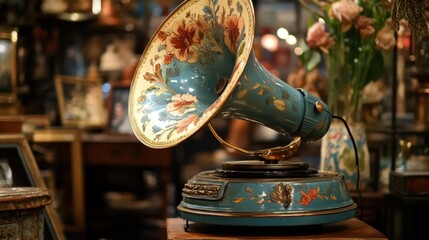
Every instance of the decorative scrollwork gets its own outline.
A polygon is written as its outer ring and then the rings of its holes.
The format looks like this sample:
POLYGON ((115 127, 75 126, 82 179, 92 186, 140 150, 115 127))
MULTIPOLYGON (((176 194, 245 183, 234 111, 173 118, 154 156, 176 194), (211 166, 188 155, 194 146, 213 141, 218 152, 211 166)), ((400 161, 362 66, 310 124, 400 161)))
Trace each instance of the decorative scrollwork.
POLYGON ((281 205, 283 205, 284 208, 288 208, 292 201, 291 192, 292 194, 293 187, 289 184, 284 184, 280 183, 274 186, 274 190, 270 195, 271 201, 276 202, 281 205))
POLYGON ((183 188, 181 192, 189 197, 201 197, 212 198, 216 198, 219 196, 220 188, 221 190, 221 185, 207 184, 198 184, 186 183, 183 188))

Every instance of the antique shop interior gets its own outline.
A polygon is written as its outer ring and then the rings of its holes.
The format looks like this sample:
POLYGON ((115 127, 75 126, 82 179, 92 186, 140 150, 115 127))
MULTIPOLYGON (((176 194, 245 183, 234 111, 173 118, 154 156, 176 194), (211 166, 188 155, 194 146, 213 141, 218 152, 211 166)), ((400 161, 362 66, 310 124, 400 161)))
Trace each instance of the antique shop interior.
POLYGON ((428 1, 411 0, 103 0, 0 0, 0 239, 133 239, 153 240, 172 239, 303 239, 330 238, 416 239, 426 235, 429 223, 429 68, 428 1))

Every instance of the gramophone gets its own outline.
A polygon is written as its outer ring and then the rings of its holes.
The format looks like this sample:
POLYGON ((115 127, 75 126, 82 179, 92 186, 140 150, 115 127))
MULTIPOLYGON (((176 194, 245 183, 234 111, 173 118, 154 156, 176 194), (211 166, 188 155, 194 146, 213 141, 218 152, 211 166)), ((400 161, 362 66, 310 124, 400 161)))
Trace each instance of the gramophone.
POLYGON ((177 208, 181 217, 187 221, 223 225, 246 226, 287 226, 321 224, 345 220, 354 217, 357 205, 352 200, 342 175, 332 172, 326 172, 311 168, 308 163, 291 160, 303 141, 314 141, 322 138, 330 127, 332 116, 328 107, 323 101, 302 89, 295 89, 267 71, 257 60, 252 49, 255 29, 255 15, 251 0, 187 0, 180 4, 164 21, 150 40, 139 62, 130 88, 129 115, 134 134, 143 144, 156 149, 175 146, 189 138, 206 125, 222 144, 261 160, 228 161, 223 163, 219 169, 201 172, 187 182, 182 191, 183 199, 177 208), (260 124, 292 138, 291 142, 285 146, 250 151, 233 146, 218 136, 210 121, 215 118, 242 119, 260 124))

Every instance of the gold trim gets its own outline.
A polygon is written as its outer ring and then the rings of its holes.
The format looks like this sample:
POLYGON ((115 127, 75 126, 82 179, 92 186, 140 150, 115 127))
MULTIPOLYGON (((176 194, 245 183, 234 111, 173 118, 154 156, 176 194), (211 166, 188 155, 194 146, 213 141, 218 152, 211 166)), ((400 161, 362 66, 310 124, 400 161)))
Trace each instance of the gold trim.
POLYGON ((200 198, 211 199, 216 200, 220 198, 221 196, 222 185, 220 184, 197 183, 191 183, 189 182, 184 185, 182 192, 185 197, 196 198, 200 198))
POLYGON ((317 101, 315 104, 315 107, 318 112, 322 112, 326 109, 324 109, 324 105, 321 101, 317 101))
POLYGON ((224 211, 225 212, 218 211, 218 212, 206 210, 196 210, 187 208, 181 205, 177 206, 177 210, 187 213, 198 215, 210 216, 225 217, 245 217, 249 218, 250 217, 254 218, 275 217, 295 217, 310 216, 325 215, 339 213, 348 211, 353 210, 357 208, 357 204, 354 203, 349 206, 334 209, 330 209, 317 211, 309 211, 301 212, 291 211, 286 213, 284 212, 259 213, 257 212, 236 212, 230 211, 232 212, 224 211))

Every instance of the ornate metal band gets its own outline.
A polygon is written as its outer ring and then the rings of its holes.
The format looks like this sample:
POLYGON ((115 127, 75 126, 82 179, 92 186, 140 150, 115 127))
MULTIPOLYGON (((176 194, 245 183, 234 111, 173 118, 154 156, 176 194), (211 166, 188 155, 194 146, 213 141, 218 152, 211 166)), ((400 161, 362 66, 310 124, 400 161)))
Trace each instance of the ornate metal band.
POLYGON ((217 200, 221 198, 222 194, 221 190, 223 185, 219 184, 203 184, 199 183, 197 184, 187 182, 182 190, 182 195, 185 197, 196 198, 200 198, 211 200, 217 200))
POLYGON ((177 208, 179 211, 197 215, 209 216, 228 217, 250 217, 254 218, 279 217, 294 217, 311 216, 322 215, 335 214, 339 213, 353 210, 357 208, 357 204, 354 203, 349 206, 334 209, 330 209, 318 211, 296 211, 274 212, 244 212, 222 211, 211 211, 203 210, 191 209, 187 207, 180 205, 177 208))

